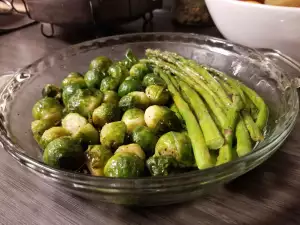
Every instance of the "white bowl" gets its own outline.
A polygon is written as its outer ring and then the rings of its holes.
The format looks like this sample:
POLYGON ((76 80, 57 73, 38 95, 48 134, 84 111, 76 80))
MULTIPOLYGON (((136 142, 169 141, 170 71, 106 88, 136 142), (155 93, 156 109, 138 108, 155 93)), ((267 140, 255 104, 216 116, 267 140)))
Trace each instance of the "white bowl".
POLYGON ((255 48, 270 48, 279 50, 299 61, 300 61, 300 8, 275 6, 251 3, 252 2, 243 2, 236 0, 205 0, 211 16, 219 30, 225 38, 233 42, 255 48))

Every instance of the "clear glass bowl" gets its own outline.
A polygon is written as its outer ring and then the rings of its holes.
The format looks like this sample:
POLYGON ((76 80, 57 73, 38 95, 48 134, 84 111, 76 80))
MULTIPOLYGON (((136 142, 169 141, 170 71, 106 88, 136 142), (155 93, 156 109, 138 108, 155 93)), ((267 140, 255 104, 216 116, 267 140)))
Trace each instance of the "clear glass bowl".
POLYGON ((178 33, 142 33, 103 38, 76 45, 50 55, 19 71, 14 76, 3 89, 0 95, 0 140, 6 150, 17 160, 39 176, 74 194, 94 200, 121 204, 138 205, 146 206, 176 203, 193 199, 208 191, 245 173, 262 163, 274 153, 285 140, 294 126, 299 107, 297 89, 290 83, 290 78, 265 55, 255 50, 212 37, 178 33), (201 63, 217 69, 237 78, 258 92, 266 101, 270 109, 270 117, 265 140, 257 145, 250 154, 224 165, 200 171, 195 171, 167 177, 150 177, 135 179, 124 179, 97 177, 50 168, 42 162, 42 154, 31 133, 30 126, 32 120, 31 111, 33 105, 41 96, 41 88, 48 83, 59 84, 63 78, 71 71, 85 72, 91 59, 99 55, 106 55, 115 60, 121 59, 127 48, 131 48, 139 57, 143 57, 145 48, 156 48, 173 51, 196 60, 201 63))

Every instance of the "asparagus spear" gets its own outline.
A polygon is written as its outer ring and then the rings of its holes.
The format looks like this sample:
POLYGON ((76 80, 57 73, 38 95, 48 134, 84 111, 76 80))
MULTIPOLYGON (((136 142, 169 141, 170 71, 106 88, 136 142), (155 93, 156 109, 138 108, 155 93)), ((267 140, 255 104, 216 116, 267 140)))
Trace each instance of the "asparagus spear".
POLYGON ((244 122, 242 118, 241 117, 236 127, 236 133, 235 131, 237 142, 237 144, 236 151, 239 157, 243 156, 249 153, 252 149, 252 145, 248 131, 244 122))
POLYGON ((205 141, 209 149, 219 149, 224 143, 224 139, 220 133, 216 125, 210 115, 204 103, 197 93, 187 84, 183 81, 179 81, 179 84, 181 89, 184 94, 181 96, 183 96, 185 101, 189 103, 190 107, 194 112, 196 116, 198 119, 199 123, 204 135, 205 141))
POLYGON ((196 163, 199 169, 203 169, 208 168, 213 166, 213 162, 208 149, 205 143, 204 139, 203 134, 195 117, 191 111, 188 105, 182 98, 180 94, 173 84, 176 80, 171 81, 172 77, 161 70, 159 70, 159 74, 166 83, 169 91, 170 92, 175 103, 185 121, 188 134, 191 140, 192 145, 196 163))
POLYGON ((172 73, 184 81, 188 84, 200 94, 205 100, 209 107, 216 117, 219 123, 223 129, 227 129, 228 127, 227 126, 228 124, 226 115, 223 110, 216 102, 214 98, 203 88, 192 80, 187 77, 185 73, 175 66, 164 61, 153 58, 149 58, 149 59, 145 61, 153 64, 160 68, 164 69, 171 72, 172 73))

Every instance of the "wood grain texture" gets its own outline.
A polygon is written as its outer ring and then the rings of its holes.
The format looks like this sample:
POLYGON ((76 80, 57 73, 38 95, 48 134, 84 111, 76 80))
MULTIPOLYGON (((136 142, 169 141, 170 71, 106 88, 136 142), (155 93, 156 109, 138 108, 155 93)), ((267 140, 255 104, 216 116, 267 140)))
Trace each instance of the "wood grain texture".
MULTIPOLYGON (((7 225, 91 225, 126 225, 152 224, 165 225, 171 224, 178 225, 229 225, 295 225, 300 223, 300 142, 298 133, 300 132, 300 118, 298 118, 296 127, 279 151, 264 164, 220 189, 220 192, 189 202, 168 206, 145 208, 130 208, 109 204, 90 202, 71 195, 45 182, 20 165, 2 149, 0 149, 0 224, 7 225)), ((89 38, 93 38, 95 34, 86 34, 82 36, 70 36, 66 33, 60 33, 58 38, 46 39, 39 32, 39 27, 35 25, 0 37, 0 72, 11 70, 24 66, 52 51, 89 38)), ((186 31, 191 32, 191 30, 175 28, 163 15, 157 14, 153 25, 154 31, 186 31)), ((141 31, 141 20, 137 22, 115 30, 97 32, 96 37, 105 34, 141 31)), ((197 29, 192 30, 197 33, 204 33, 212 35, 220 35, 215 29, 197 29)))

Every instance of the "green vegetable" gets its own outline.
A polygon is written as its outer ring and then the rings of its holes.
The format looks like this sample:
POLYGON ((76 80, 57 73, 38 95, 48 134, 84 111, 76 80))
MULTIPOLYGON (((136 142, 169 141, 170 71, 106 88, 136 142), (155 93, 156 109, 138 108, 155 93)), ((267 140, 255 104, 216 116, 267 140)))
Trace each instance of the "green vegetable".
POLYGON ((58 87, 52 84, 49 84, 45 85, 45 86, 42 91, 42 95, 45 99, 45 97, 50 97, 55 99, 59 101, 61 100, 62 96, 62 90, 58 87))
POLYGON ((165 105, 168 101, 170 97, 170 95, 168 91, 162 86, 155 85, 151 85, 146 88, 145 92, 147 96, 150 100, 151 104, 156 105, 165 105))
POLYGON ((97 108, 101 103, 103 99, 103 93, 95 89, 78 89, 71 97, 68 102, 67 107, 68 111, 71 112, 76 112, 87 118, 91 116, 95 108, 97 108))
POLYGON ((160 133, 164 133, 170 131, 177 131, 181 130, 181 123, 175 113, 168 108, 164 106, 160 106, 154 105, 149 107, 148 107, 145 112, 144 118, 145 118, 146 125, 155 132, 160 133))
POLYGON ((125 96, 126 95, 131 92, 136 91, 142 91, 143 89, 142 85, 140 81, 135 79, 130 79, 132 80, 127 80, 123 81, 119 87, 118 91, 118 95, 121 97, 125 96))
POLYGON ((99 144, 100 140, 99 135, 99 133, 89 122, 78 129, 78 131, 74 134, 73 135, 74 139, 78 140, 81 144, 86 145, 94 145, 99 144))
POLYGON ((103 92, 111 90, 112 91, 116 91, 118 88, 119 82, 116 78, 110 77, 106 77, 101 81, 100 90, 103 92))
POLYGON ((119 64, 114 64, 109 67, 108 72, 109 76, 113 77, 114 78, 118 81, 118 84, 122 83, 125 79, 125 78, 129 76, 129 73, 125 66, 123 66, 119 64))
POLYGON ((111 151, 107 148, 102 145, 89 145, 89 146, 86 152, 85 153, 86 159, 86 163, 88 168, 92 175, 97 176, 104 176, 104 168, 107 162, 112 156, 113 155, 111 151))
POLYGON ((95 109, 92 115, 93 124, 97 127, 99 128, 103 127, 106 123, 108 123, 119 120, 120 118, 120 112, 119 108, 115 104, 107 103, 102 103, 99 107, 95 109))
POLYGON ((193 153, 192 145, 190 140, 188 136, 184 133, 175 132, 171 131, 161 136, 158 141, 155 147, 155 155, 157 156, 168 155, 173 156, 180 165, 191 167, 195 164, 195 159, 193 153))
POLYGON ((184 119, 188 133, 189 137, 190 137, 196 163, 199 169, 203 169, 208 168, 214 166, 208 149, 205 143, 204 137, 202 132, 196 119, 189 107, 187 103, 183 100, 180 94, 173 84, 174 83, 170 80, 170 76, 159 69, 159 73, 166 83, 174 101, 180 113, 184 119))
POLYGON ((126 59, 131 63, 130 69, 134 64, 138 63, 139 60, 138 59, 133 53, 131 49, 128 49, 125 54, 126 59))
POLYGON ((161 156, 153 156, 149 158, 146 162, 147 167, 152 176, 168 176, 171 171, 178 166, 176 160, 173 156, 168 155, 165 155, 161 156))
POLYGON ((70 113, 66 115, 62 121, 62 127, 69 131, 70 133, 74 135, 79 132, 79 130, 87 124, 87 120, 84 117, 77 113, 70 113))
POLYGON ((132 135, 132 140, 135 144, 136 143, 141 146, 141 147, 144 151, 148 157, 154 154, 155 146, 158 140, 158 139, 154 132, 149 128, 145 126, 138 126, 133 130, 132 135))
POLYGON ((150 101, 146 94, 143 92, 134 91, 134 92, 129 93, 121 98, 119 102, 119 107, 124 111, 131 108, 136 108, 145 109, 150 105, 150 101))
POLYGON ((144 76, 149 73, 150 73, 150 71, 147 65, 143 63, 138 63, 134 65, 133 65, 130 70, 129 72, 131 77, 132 76, 139 78, 137 79, 143 80, 144 76))
POLYGON ((86 84, 88 88, 95 88, 99 89, 100 87, 101 82, 105 75, 104 73, 100 73, 94 70, 89 70, 89 72, 88 70, 84 76, 84 79, 86 84))
POLYGON ((124 143, 126 134, 126 125, 124 122, 120 121, 116 122, 114 122, 104 125, 100 133, 100 138, 101 144, 111 149, 116 149, 124 143))
POLYGON ((143 86, 147 87, 151 85, 157 85, 165 87, 164 86, 166 85, 163 79, 161 78, 157 75, 153 73, 151 73, 147 74, 143 79, 143 83, 142 81, 143 86))
POLYGON ((178 118, 179 120, 184 122, 183 118, 180 113, 176 105, 177 104, 172 103, 171 107, 170 105, 170 110, 174 112, 178 118))
POLYGON ((120 153, 116 154, 109 159, 105 166, 104 171, 104 175, 108 177, 129 178, 139 177, 143 175, 144 169, 144 162, 140 157, 133 153, 123 152, 124 153, 120 153))
POLYGON ((103 103, 108 103, 118 105, 119 99, 119 97, 117 93, 113 91, 106 91, 102 94, 104 94, 103 103))
POLYGON ((252 149, 252 145, 251 141, 250 136, 247 129, 245 124, 242 118, 241 117, 236 127, 235 136, 236 134, 237 144, 236 151, 238 156, 241 157, 249 153, 252 149))
POLYGON ((41 138, 40 142, 43 149, 45 149, 50 142, 60 137, 69 136, 71 136, 71 133, 69 131, 62 127, 52 127, 44 132, 41 138))
POLYGON ((44 97, 46 98, 41 99, 34 104, 32 111, 32 115, 35 120, 51 120, 54 124, 58 122, 62 119, 63 113, 63 108, 57 100, 53 98, 49 97, 44 97))
POLYGON ((36 120, 31 123, 31 130, 34 138, 37 142, 40 146, 41 145, 40 140, 44 132, 55 125, 52 120, 36 120))
POLYGON ((115 153, 115 154, 119 153, 123 153, 126 152, 135 154, 143 160, 145 160, 146 157, 144 152, 142 148, 137 144, 134 143, 134 144, 123 145, 118 148, 115 153))
POLYGON ((243 117, 245 125, 248 130, 253 141, 261 141, 265 138, 264 137, 261 131, 258 127, 253 120, 251 116, 248 111, 243 110, 241 113, 243 117))
POLYGON ((99 73, 102 73, 106 71, 112 63, 112 62, 108 57, 104 56, 100 56, 96 58, 91 61, 89 68, 91 70, 93 70, 99 73))
POLYGON ((65 86, 62 93, 62 99, 65 106, 66 106, 69 100, 74 93, 79 89, 85 89, 86 87, 87 86, 83 87, 82 85, 78 84, 73 84, 71 85, 65 86))
POLYGON ((82 75, 78 73, 73 72, 69 74, 62 82, 62 89, 63 89, 67 86, 76 84, 82 88, 86 88, 86 84, 82 75))
POLYGON ((140 109, 136 108, 132 108, 130 109, 129 109, 124 113, 122 117, 122 121, 126 124, 127 130, 128 133, 132 133, 132 132, 136 127, 140 126, 145 125, 144 115, 144 111, 140 109))
POLYGON ((84 163, 84 155, 83 150, 80 144, 76 141, 70 137, 60 137, 50 142, 47 146, 43 154, 43 162, 52 167, 57 168, 72 170, 76 170, 80 168, 84 163))

